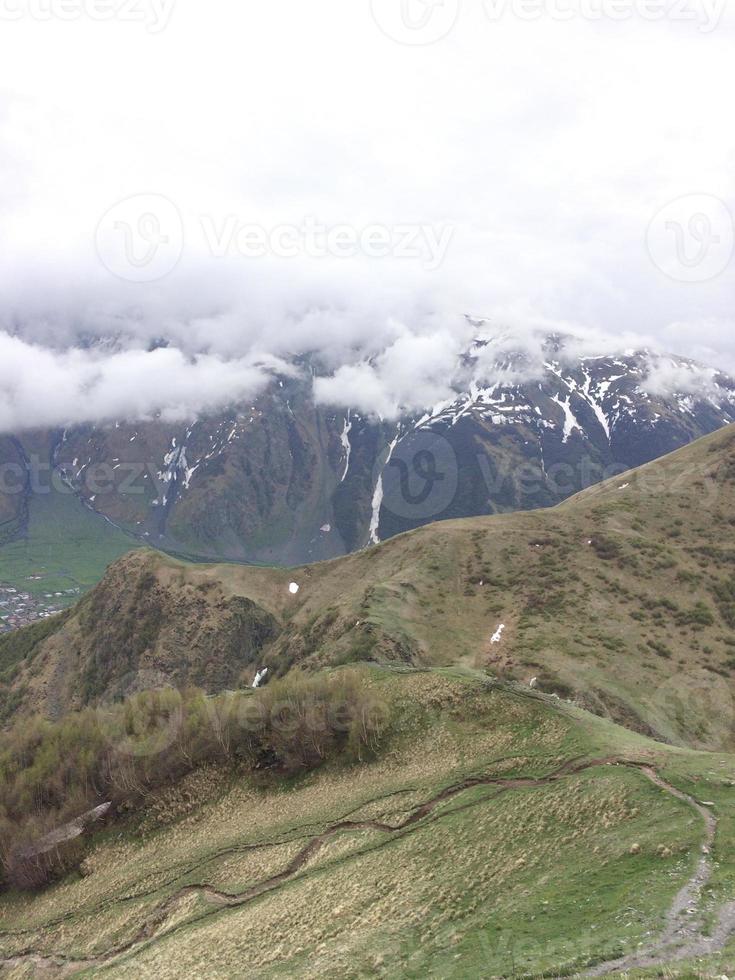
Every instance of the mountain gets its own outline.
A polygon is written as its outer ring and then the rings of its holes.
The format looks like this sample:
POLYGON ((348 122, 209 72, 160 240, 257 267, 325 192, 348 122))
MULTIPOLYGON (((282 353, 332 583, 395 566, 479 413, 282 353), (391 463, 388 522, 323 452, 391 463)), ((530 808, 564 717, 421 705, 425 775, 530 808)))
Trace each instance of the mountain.
POLYGON ((586 490, 555 508, 433 524, 353 555, 291 570, 232 565, 190 565, 150 550, 135 552, 114 565, 100 584, 66 616, 0 639, 0 664, 5 682, 0 691, 0 712, 6 719, 19 709, 38 708, 50 717, 141 689, 151 677, 177 684, 194 683, 211 693, 251 681, 260 665, 279 677, 295 665, 312 669, 338 664, 374 660, 417 667, 464 665, 527 684, 535 677, 537 687, 659 740, 702 748, 732 744, 729 705, 735 661, 734 573, 735 430, 729 427, 660 460, 586 490), (689 700, 684 711, 678 695, 685 688, 689 700))
MULTIPOLYGON (((735 419, 735 381, 723 375, 713 375, 711 387, 701 389, 691 384, 699 369, 691 360, 631 351, 619 356, 600 356, 569 360, 558 337, 549 339, 545 348, 546 359, 540 369, 529 366, 521 355, 491 356, 489 370, 486 361, 484 371, 497 380, 488 386, 475 382, 459 398, 439 406, 402 432, 389 460, 396 468, 386 474, 377 536, 383 539, 431 520, 551 506, 582 489, 661 456, 735 419), (645 385, 649 377, 669 371, 682 385, 682 390, 656 395, 645 385), (435 472, 425 467, 432 456, 437 460, 435 472), (445 481, 432 483, 432 476, 443 476, 445 481)), ((469 356, 471 361, 481 359, 490 343, 478 340, 469 356)))
POLYGON ((232 977, 615 976, 724 976, 732 969, 735 916, 733 697, 735 690, 735 428, 728 427, 651 463, 587 489, 554 508, 433 523, 352 555, 291 570, 188 563, 145 549, 120 559, 99 585, 62 616, 0 638, 5 731, 0 732, 0 842, 6 886, 0 889, 0 972, 3 976, 232 977), (248 686, 265 664, 270 682, 257 691, 248 686), (41 872, 64 879, 40 891, 41 872))
POLYGON ((548 337, 535 357, 508 347, 507 338, 487 336, 476 339, 457 378, 457 396, 420 417, 385 423, 350 410, 337 412, 314 402, 312 382, 316 366, 301 362, 299 377, 281 377, 256 401, 189 424, 155 422, 79 427, 58 432, 28 433, 0 440, 0 465, 7 472, 29 473, 16 492, 0 498, 0 536, 16 540, 28 531, 33 497, 55 477, 50 496, 72 492, 85 507, 135 539, 188 557, 290 565, 336 557, 432 521, 549 506, 600 480, 659 457, 735 420, 735 381, 720 373, 706 371, 687 359, 631 350, 620 356, 573 357, 560 337, 548 337), (649 381, 669 378, 658 390, 649 381))

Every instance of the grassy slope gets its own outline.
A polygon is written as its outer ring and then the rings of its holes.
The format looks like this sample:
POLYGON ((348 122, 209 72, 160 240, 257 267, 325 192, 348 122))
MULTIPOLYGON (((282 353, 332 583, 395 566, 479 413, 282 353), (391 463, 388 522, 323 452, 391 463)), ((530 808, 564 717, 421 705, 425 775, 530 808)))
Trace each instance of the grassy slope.
MULTIPOLYGON (((210 589, 219 597, 248 596, 260 604, 281 622, 282 634, 262 655, 277 673, 300 661, 315 667, 357 659, 400 660, 432 666, 460 664, 526 683, 536 675, 542 689, 575 698, 579 704, 625 725, 681 745, 714 749, 732 747, 735 605, 722 598, 735 581, 735 433, 729 428, 626 476, 594 488, 551 510, 435 524, 346 558, 289 571, 225 565, 189 565, 146 551, 127 559, 130 580, 152 571, 162 587, 182 593, 210 589), (500 623, 506 626, 499 644, 490 641, 500 623), (295 596, 288 591, 291 580, 301 587, 295 596)), ((162 633, 150 659, 172 643, 172 636, 162 633)), ((99 642, 107 641, 105 623, 98 623, 99 642)))
MULTIPOLYGON (((228 566, 191 566, 148 552, 125 559, 155 574, 160 584, 189 591, 211 582, 221 597, 248 595, 279 618, 284 631, 267 654, 276 670, 301 659, 317 667, 351 656, 407 657, 431 670, 365 667, 400 719, 386 755, 353 771, 325 770, 291 786, 260 786, 247 780, 226 787, 215 772, 202 773, 153 805, 141 825, 100 835, 81 880, 71 878, 37 897, 7 895, 0 905, 0 949, 5 957, 32 951, 34 955, 71 957, 90 973, 117 976, 456 976, 568 973, 636 947, 660 931, 667 908, 698 860, 704 825, 694 809, 652 785, 640 771, 624 765, 593 767, 538 786, 468 786, 398 833, 360 825, 329 836, 297 872, 249 902, 236 897, 285 870, 304 845, 339 821, 377 820, 397 826, 419 806, 470 775, 543 778, 567 762, 611 757, 652 764, 667 780, 698 799, 713 801, 718 819, 714 872, 703 899, 710 919, 735 888, 735 757, 691 748, 732 748, 731 630, 728 605, 713 591, 732 575, 735 434, 726 430, 625 477, 586 492, 552 511, 434 525, 346 559, 290 571, 228 566), (639 727, 646 723, 685 749, 654 742, 569 703, 529 692, 525 682, 534 674, 548 687, 639 727), (488 689, 486 671, 524 685, 488 689), (137 939, 134 946, 110 961, 105 954, 137 939), (500 622, 507 626, 499 645, 489 641, 500 622)), ((673 965, 668 975, 684 977, 733 968, 727 950, 700 964, 673 965)), ((8 977, 32 976, 38 962, 24 959, 5 968, 8 977)))
MULTIPOLYGON (((493 688, 471 671, 416 672, 366 667, 377 691, 393 705, 397 721, 387 752, 373 763, 347 771, 323 771, 290 786, 222 785, 215 772, 203 773, 154 804, 140 826, 100 835, 80 880, 72 878, 37 897, 8 896, 1 905, 0 950, 7 957, 32 950, 35 955, 77 958, 84 973, 115 976, 307 976, 467 977, 567 971, 633 947, 660 928, 665 910, 693 867, 702 835, 701 820, 689 806, 661 792, 633 767, 605 765, 570 774, 555 782, 504 789, 489 785, 471 787, 445 799, 429 814, 396 834, 369 827, 347 827, 330 837, 293 876, 251 901, 231 909, 194 887, 203 883, 235 897, 283 870, 305 845, 335 822, 377 820, 397 826, 425 800, 473 775, 543 778, 567 762, 619 757, 698 778, 697 793, 715 793, 710 757, 658 745, 577 709, 520 691, 493 688), (111 960, 88 962, 142 934, 148 923, 148 938, 111 960)), ((724 823, 720 874, 733 875, 731 825, 724 823)), ((33 965, 24 959, 5 971, 8 977, 31 976, 33 965)), ((716 769, 716 781, 735 775, 732 757, 716 769)))
POLYGON ((379 549, 293 574, 302 586, 292 613, 282 579, 220 569, 212 573, 254 593, 291 617, 291 630, 274 650, 273 663, 302 651, 318 663, 363 651, 366 630, 378 656, 406 654, 426 664, 461 662, 525 681, 537 675, 546 689, 578 694, 583 704, 627 724, 648 724, 661 736, 677 743, 730 748, 735 634, 732 610, 717 602, 713 589, 732 582, 735 538, 731 517, 735 502, 733 431, 726 430, 640 470, 577 496, 560 507, 548 511, 440 524, 388 542, 379 549), (340 615, 337 627, 320 630, 333 609, 340 615), (506 624, 501 643, 489 642, 499 623, 506 624))
MULTIPOLYGON (((225 565, 193 567, 148 551, 133 558, 171 589, 196 589, 209 584, 225 596, 250 596, 282 622, 283 632, 264 657, 277 672, 307 660, 314 666, 363 658, 403 660, 431 665, 460 663, 524 682, 537 675, 543 689, 576 696, 582 706, 676 743, 707 748, 729 748, 732 744, 732 675, 735 664, 735 618, 732 606, 718 600, 713 589, 732 587, 735 571, 735 527, 729 522, 735 507, 735 433, 729 428, 623 477, 594 488, 551 510, 440 523, 391 540, 379 547, 337 560, 290 571, 225 565), (490 643, 498 624, 506 625, 500 644, 490 643), (295 597, 287 588, 293 579, 301 588, 295 597)), ((158 641, 162 648, 172 640, 163 634, 158 641)))

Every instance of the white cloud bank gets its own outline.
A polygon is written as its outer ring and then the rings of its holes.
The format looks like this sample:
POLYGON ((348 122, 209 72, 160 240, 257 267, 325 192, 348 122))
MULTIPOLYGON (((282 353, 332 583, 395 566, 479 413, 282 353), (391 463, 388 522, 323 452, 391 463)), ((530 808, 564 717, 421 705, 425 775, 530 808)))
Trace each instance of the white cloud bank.
POLYGON ((406 332, 370 362, 342 365, 329 377, 315 379, 314 388, 316 400, 321 403, 352 407, 360 413, 392 418, 405 414, 415 414, 443 400, 453 397, 453 384, 457 382, 462 350, 463 331, 447 331, 424 335, 413 335, 406 332))
POLYGON ((672 280, 652 260, 646 247, 648 225, 668 202, 687 195, 712 195, 734 210, 735 132, 730 124, 735 10, 728 6, 714 30, 703 34, 695 21, 551 17, 487 19, 481 3, 461 3, 455 28, 435 44, 408 48, 381 33, 366 2, 279 0, 261 4, 211 0, 205 5, 179 1, 160 32, 134 22, 16 18, 1 25, 0 51, 0 427, 167 414, 188 415, 257 393, 270 376, 257 362, 315 351, 334 377, 317 385, 318 397, 388 414, 427 407, 447 396, 467 334, 463 311, 485 316, 525 337, 530 325, 586 324, 589 352, 648 344, 735 369, 735 260, 714 278, 695 283, 672 280), (98 255, 98 224, 116 203, 138 195, 164 195, 180 217, 180 255, 164 277, 148 283, 113 276, 98 255), (385 257, 317 252, 253 258, 235 234, 212 243, 212 229, 261 228, 302 227, 311 217, 326 227, 452 230, 438 267, 413 254, 403 235, 385 257), (160 339, 170 344, 166 351, 145 352, 160 339))
POLYGON ((647 377, 642 384, 642 388, 653 395, 664 396, 674 393, 685 395, 693 395, 701 397, 713 396, 717 394, 717 373, 714 369, 695 364, 684 364, 672 362, 667 357, 662 357, 652 364, 647 377))
POLYGON ((109 353, 76 349, 61 353, 50 351, 0 333, 0 431, 11 432, 31 428, 128 419, 143 420, 159 416, 168 421, 189 419, 194 414, 221 408, 235 400, 256 397, 271 380, 274 372, 293 373, 291 369, 270 357, 224 360, 210 355, 189 358, 176 349, 132 350, 109 353))

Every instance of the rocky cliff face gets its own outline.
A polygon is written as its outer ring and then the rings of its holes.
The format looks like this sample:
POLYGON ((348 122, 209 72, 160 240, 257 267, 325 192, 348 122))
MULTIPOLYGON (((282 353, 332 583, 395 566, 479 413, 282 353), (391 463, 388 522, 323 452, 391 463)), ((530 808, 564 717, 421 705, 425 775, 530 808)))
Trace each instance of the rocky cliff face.
MULTIPOLYGON (((483 369, 493 382, 483 383, 481 365, 488 341, 478 340, 467 356, 469 383, 455 398, 420 417, 392 423, 314 404, 311 374, 280 379, 257 401, 187 424, 152 422, 76 428, 57 433, 32 433, 0 440, 0 461, 19 473, 40 466, 67 492, 73 492, 89 507, 140 540, 188 556, 290 565, 334 557, 434 520, 548 506, 608 476, 659 457, 735 419, 735 381, 719 374, 705 386, 693 383, 698 368, 683 359, 630 351, 623 355, 564 359, 555 340, 548 340, 545 363, 530 368, 521 354, 493 358, 483 369), (661 395, 649 384, 651 373, 664 367, 681 382, 661 395)), ((22 493, 0 494, 0 525, 9 535, 22 526, 27 499, 39 477, 34 474, 25 481, 22 493)))

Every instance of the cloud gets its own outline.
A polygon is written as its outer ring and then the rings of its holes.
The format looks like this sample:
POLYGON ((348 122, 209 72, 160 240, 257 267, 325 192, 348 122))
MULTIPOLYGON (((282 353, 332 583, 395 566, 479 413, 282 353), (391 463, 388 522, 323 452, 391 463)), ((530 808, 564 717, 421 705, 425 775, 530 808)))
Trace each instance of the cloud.
MULTIPOLYGON (((668 201, 690 194, 712 194, 734 208, 735 134, 726 124, 733 79, 731 10, 707 36, 693 23, 538 18, 534 23, 510 14, 491 24, 480 3, 463 5, 455 29, 437 44, 408 48, 387 38, 371 19, 370 5, 324 0, 316 6, 293 0, 261 5, 210 0, 206 8, 179 2, 164 30, 152 34, 136 23, 18 19, 4 24, 0 87, 0 319, 3 355, 28 374, 21 380, 0 364, 2 425, 59 424, 165 411, 195 412, 258 390, 269 376, 257 360, 311 354, 328 377, 316 385, 320 400, 353 402, 388 416, 438 403, 464 378, 457 359, 467 339, 463 311, 490 317, 499 334, 495 352, 520 344, 525 356, 512 370, 538 373, 540 353, 533 330, 573 333, 566 356, 649 345, 735 367, 732 303, 735 260, 713 280, 693 284, 671 280, 646 251, 646 229, 668 201), (110 272, 98 253, 97 226, 118 201, 155 194, 170 200, 181 219, 181 255, 167 274, 151 282, 128 281, 110 272), (237 233, 213 249, 211 229, 301 227, 310 217, 329 228, 381 226, 393 235, 394 248, 386 255, 247 255, 237 233), (397 229, 452 229, 451 244, 437 269, 395 242, 397 229), (144 353, 161 339, 168 343, 169 356, 144 353), (34 353, 23 361, 8 337, 34 353)), ((494 376, 491 351, 479 358, 478 376, 494 376)))
POLYGON ((452 398, 461 368, 460 358, 469 334, 466 329, 454 332, 444 331, 422 336, 413 335, 406 331, 384 351, 370 362, 342 365, 329 377, 316 378, 314 382, 315 399, 319 403, 350 407, 361 413, 389 419, 422 411, 439 402, 452 398))
POLYGON ((719 369, 735 376, 735 350, 731 347, 730 338, 735 338, 735 318, 731 315, 719 318, 709 317, 682 322, 675 321, 667 326, 666 335, 661 342, 670 351, 685 351, 695 360, 704 364, 716 365, 719 369))
POLYGON ((159 416, 168 421, 191 419, 195 414, 222 408, 236 400, 254 397, 265 388, 275 373, 294 374, 293 369, 269 356, 225 360, 207 354, 191 359, 177 349, 131 350, 115 352, 76 349, 63 352, 54 352, 0 333, 0 431, 13 432, 35 427, 62 426, 90 422, 107 422, 115 420, 144 420, 159 416))
POLYGON ((717 384, 717 373, 714 369, 693 363, 680 363, 663 356, 652 360, 647 376, 641 384, 641 388, 651 394, 663 397, 669 397, 673 395, 696 395, 700 397, 714 396, 722 393, 717 384))

